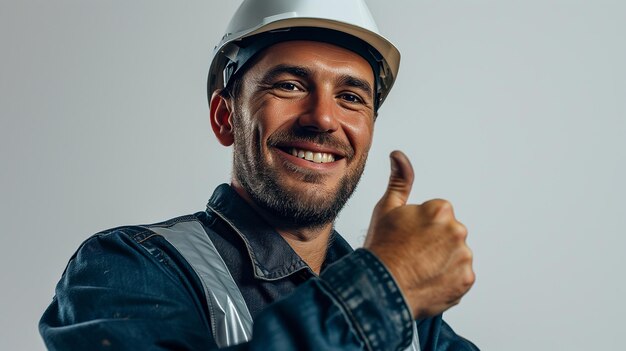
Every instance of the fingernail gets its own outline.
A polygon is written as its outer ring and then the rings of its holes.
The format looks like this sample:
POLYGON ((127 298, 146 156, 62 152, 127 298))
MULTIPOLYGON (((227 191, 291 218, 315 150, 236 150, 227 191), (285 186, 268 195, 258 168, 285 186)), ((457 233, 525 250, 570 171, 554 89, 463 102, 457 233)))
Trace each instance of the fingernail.
POLYGON ((398 171, 398 167, 397 162, 394 158, 390 156, 391 170, 394 173, 398 171))

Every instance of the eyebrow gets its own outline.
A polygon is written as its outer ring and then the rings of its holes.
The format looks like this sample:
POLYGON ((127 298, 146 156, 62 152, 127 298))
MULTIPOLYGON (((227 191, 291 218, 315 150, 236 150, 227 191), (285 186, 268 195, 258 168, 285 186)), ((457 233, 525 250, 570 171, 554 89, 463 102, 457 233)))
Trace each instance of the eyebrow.
MULTIPOLYGON (((311 77, 312 71, 306 67, 294 65, 280 64, 267 71, 262 77, 261 81, 266 84, 271 84, 276 78, 282 74, 288 74, 303 78, 311 77)), ((338 85, 343 85, 359 89, 369 96, 373 98, 373 89, 370 83, 363 79, 355 77, 351 75, 342 75, 337 79, 338 85)))
POLYGON ((362 90, 368 96, 373 97, 373 91, 372 87, 369 82, 363 79, 358 78, 350 75, 343 75, 338 79, 339 85, 344 85, 362 90))
POLYGON ((305 67, 292 65, 281 64, 274 67, 268 71, 264 74, 261 81, 267 84, 272 82, 279 76, 283 74, 288 74, 304 78, 311 76, 312 74, 311 70, 305 67))

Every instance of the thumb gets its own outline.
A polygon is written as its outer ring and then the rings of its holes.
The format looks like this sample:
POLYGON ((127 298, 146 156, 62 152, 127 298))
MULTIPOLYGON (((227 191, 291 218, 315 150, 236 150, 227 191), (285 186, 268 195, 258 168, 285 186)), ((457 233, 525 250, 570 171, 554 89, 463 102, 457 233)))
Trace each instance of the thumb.
POLYGON ((403 152, 397 150, 390 153, 391 168, 391 172, 387 189, 377 206, 380 212, 385 213, 398 207, 406 204, 414 181, 414 172, 409 159, 403 152))

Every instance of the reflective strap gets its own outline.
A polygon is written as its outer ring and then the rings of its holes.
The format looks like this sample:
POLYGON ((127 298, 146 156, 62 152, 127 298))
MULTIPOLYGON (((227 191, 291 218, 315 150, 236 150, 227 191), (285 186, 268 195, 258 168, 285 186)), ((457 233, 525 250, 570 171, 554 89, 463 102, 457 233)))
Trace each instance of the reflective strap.
POLYGON ((252 332, 252 318, 241 293, 222 258, 199 221, 192 220, 184 222, 179 222, 171 226, 164 227, 160 226, 150 226, 144 227, 165 238, 187 261, 201 280, 209 308, 213 336, 219 348, 235 345, 250 340, 252 332))
POLYGON ((419 341, 419 337, 418 332, 415 321, 413 324, 413 337, 411 345, 403 351, 421 351, 419 341))

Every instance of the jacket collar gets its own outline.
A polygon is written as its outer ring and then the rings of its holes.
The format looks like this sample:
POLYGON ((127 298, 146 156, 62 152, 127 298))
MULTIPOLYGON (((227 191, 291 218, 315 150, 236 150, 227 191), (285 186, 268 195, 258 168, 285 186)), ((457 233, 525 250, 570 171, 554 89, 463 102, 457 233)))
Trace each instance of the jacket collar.
MULTIPOLYGON (((243 240, 254 267, 254 276, 264 280, 275 280, 283 278, 302 269, 310 269, 306 263, 298 256, 284 239, 262 218, 256 212, 245 200, 241 198, 229 184, 221 184, 215 190, 207 205, 207 212, 212 212, 224 220, 243 240)), ((350 245, 333 229, 326 256, 322 269, 352 251, 350 245)))

